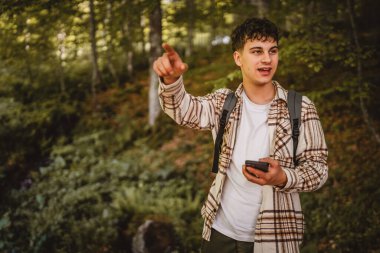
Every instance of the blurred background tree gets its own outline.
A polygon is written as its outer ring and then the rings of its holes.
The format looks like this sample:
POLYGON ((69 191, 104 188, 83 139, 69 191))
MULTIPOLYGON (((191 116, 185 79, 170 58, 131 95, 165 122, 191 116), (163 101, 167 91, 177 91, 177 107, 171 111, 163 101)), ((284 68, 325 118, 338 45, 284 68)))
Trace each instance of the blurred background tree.
POLYGON ((280 48, 280 65, 276 78, 285 87, 295 89, 310 97, 317 105, 329 148, 329 180, 320 191, 301 195, 307 224, 303 252, 380 252, 380 218, 379 161, 380 103, 376 96, 379 92, 380 2, 365 0, 327 1, 263 0, 121 0, 117 1, 77 0, 68 1, 38 0, 0 1, 0 252, 132 252, 132 239, 140 225, 149 219, 172 224, 177 235, 172 252, 197 252, 200 245, 202 224, 200 209, 211 180, 209 173, 213 146, 209 133, 180 128, 163 114, 157 115, 157 97, 152 96, 157 86, 156 77, 149 72, 152 62, 160 53, 160 40, 166 41, 178 50, 190 67, 185 76, 187 90, 195 95, 203 95, 220 87, 236 88, 240 82, 240 74, 232 59, 229 38, 231 30, 245 19, 252 16, 267 17, 279 25, 281 31, 280 48))

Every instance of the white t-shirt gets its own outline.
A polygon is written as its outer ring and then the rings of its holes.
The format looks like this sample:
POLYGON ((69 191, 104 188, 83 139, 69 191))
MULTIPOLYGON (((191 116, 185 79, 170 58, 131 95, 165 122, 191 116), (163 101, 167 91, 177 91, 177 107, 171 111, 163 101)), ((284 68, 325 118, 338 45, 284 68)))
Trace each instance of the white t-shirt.
POLYGON ((243 91, 242 96, 243 100, 242 117, 239 125, 234 149, 230 166, 227 172, 227 176, 223 191, 220 207, 212 227, 221 233, 236 240, 241 241, 253 242, 254 238, 256 221, 262 201, 262 186, 248 181, 242 173, 242 167, 246 160, 257 160, 261 158, 269 156, 269 131, 267 122, 270 103, 265 105, 260 105, 252 103, 243 91))

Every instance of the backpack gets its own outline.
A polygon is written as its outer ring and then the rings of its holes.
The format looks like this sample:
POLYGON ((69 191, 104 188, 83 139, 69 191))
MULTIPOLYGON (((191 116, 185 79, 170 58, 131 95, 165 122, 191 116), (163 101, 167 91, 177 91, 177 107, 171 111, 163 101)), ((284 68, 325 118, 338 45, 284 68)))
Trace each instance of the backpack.
MULTIPOLYGON (((288 93, 287 102, 290 118, 292 131, 293 147, 293 160, 295 165, 297 166, 296 156, 296 152, 298 144, 298 139, 300 132, 299 130, 301 121, 301 114, 302 94, 298 93, 293 90, 289 90, 288 93)), ((227 124, 230 115, 236 104, 237 100, 234 92, 230 92, 227 96, 222 109, 222 114, 220 120, 219 128, 215 142, 213 162, 212 170, 213 174, 218 172, 218 164, 221 146, 226 124, 227 124)))

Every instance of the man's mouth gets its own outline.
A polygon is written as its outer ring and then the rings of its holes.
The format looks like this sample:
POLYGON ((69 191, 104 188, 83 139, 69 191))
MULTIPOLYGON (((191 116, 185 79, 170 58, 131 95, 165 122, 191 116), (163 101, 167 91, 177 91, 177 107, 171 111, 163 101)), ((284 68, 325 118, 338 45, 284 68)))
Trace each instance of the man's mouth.
POLYGON ((263 76, 269 76, 271 72, 272 68, 270 67, 265 67, 261 68, 258 68, 259 73, 263 76))

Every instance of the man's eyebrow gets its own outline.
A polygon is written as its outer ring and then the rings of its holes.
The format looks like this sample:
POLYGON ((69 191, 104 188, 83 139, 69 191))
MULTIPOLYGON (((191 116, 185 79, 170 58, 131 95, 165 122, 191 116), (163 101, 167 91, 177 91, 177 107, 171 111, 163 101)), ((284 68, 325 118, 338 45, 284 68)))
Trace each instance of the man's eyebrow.
MULTIPOLYGON (((258 49, 263 50, 263 47, 258 46, 254 46, 249 49, 250 50, 258 49)), ((278 46, 274 46, 268 49, 270 50, 275 49, 279 49, 279 47, 278 46)))
POLYGON ((252 47, 248 50, 259 49, 263 50, 262 49, 264 48, 258 46, 254 47, 256 46, 252 47))

